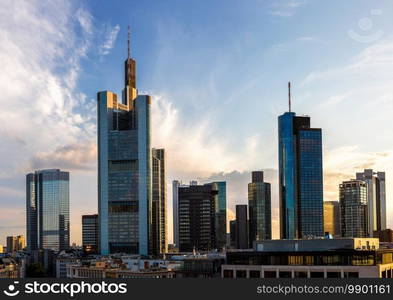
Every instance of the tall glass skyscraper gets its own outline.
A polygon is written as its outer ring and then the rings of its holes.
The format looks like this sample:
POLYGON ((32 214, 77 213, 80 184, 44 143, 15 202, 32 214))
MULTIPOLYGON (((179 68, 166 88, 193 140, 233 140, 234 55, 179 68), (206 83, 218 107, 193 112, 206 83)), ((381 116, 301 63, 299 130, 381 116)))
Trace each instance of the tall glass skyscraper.
POLYGON ((97 96, 98 104, 98 188, 100 239, 100 252, 104 255, 111 253, 121 252, 148 255, 151 232, 152 198, 152 151, 150 143, 150 116, 151 98, 147 95, 137 95, 136 82, 136 62, 129 55, 125 62, 125 86, 123 90, 121 102, 116 93, 108 91, 99 92, 97 96))
POLYGON ((49 249, 57 251, 61 250, 68 249, 70 236, 69 203, 69 173, 61 171, 58 169, 49 169, 37 171, 26 175, 26 225, 27 247, 28 251, 43 249, 49 249))
POLYGON ((165 149, 152 149, 152 217, 151 244, 150 254, 157 256, 166 252, 167 252, 167 225, 166 221, 167 217, 166 198, 165 159, 165 149))
POLYGON ((271 231, 271 187, 270 183, 264 182, 263 173, 262 171, 253 171, 252 174, 252 182, 248 184, 248 193, 249 215, 249 247, 252 248, 253 246, 253 242, 272 238, 271 231))
POLYGON ((314 128, 310 128, 310 117, 306 116, 298 116, 293 112, 287 112, 278 117, 279 141, 279 186, 280 208, 280 235, 282 239, 290 239, 316 237, 323 236, 323 179, 322 156, 322 134, 321 129, 314 128))
POLYGON ((216 222, 215 220, 216 228, 215 230, 216 234, 216 248, 222 249, 226 244, 226 235, 227 229, 226 220, 227 220, 226 216, 227 212, 226 205, 227 201, 226 200, 226 184, 225 180, 220 182, 216 182, 212 183, 217 191, 218 189, 217 202, 215 205, 215 210, 216 222))

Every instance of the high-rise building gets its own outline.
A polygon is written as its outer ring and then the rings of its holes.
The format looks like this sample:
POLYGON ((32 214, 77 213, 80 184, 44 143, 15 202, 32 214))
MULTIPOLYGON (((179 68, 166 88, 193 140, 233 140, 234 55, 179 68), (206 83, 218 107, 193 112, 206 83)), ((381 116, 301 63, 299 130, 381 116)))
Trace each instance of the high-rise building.
POLYGON ((368 236, 373 237, 373 231, 380 231, 386 229, 386 200, 385 177, 385 172, 375 172, 371 169, 366 169, 362 172, 356 173, 356 179, 366 182, 367 188, 367 194, 368 216, 368 236))
POLYGON ((84 252, 87 253, 96 253, 98 252, 99 240, 99 219, 97 214, 92 214, 94 215, 82 215, 82 247, 84 252))
POLYGON ((70 231, 69 208, 69 172, 65 172, 58 169, 50 169, 37 171, 26 175, 26 224, 27 246, 28 251, 43 249, 48 249, 57 251, 69 248, 70 231))
POLYGON ((26 246, 25 239, 23 235, 20 235, 16 236, 7 236, 6 241, 7 242, 6 245, 7 253, 12 253, 14 252, 23 250, 26 246))
POLYGON ((215 214, 216 218, 215 222, 216 226, 215 230, 216 234, 216 247, 220 249, 224 248, 226 244, 226 231, 227 233, 226 224, 227 217, 226 198, 226 182, 213 182, 214 188, 218 190, 217 201, 215 205, 215 210, 216 210, 215 214))
POLYGON ((263 175, 263 171, 253 171, 252 174, 252 182, 248 184, 248 196, 249 218, 249 246, 252 247, 254 241, 258 241, 262 240, 271 239, 271 187, 270 183, 264 182, 263 175))
POLYGON ((236 241, 237 237, 236 226, 236 220, 233 220, 229 221, 230 232, 230 236, 229 245, 227 245, 231 248, 236 248, 236 241))
POLYGON ((218 192, 217 186, 212 184, 205 185, 200 185, 180 186, 178 189, 178 207, 179 221, 178 225, 179 229, 179 250, 182 252, 189 252, 195 250, 201 250, 206 251, 216 249, 216 234, 215 230, 216 210, 216 204, 218 192))
POLYGON ((280 233, 281 239, 309 238, 323 236, 323 180, 322 157, 322 133, 320 128, 310 128, 310 117, 306 116, 298 116, 293 112, 289 111, 278 117, 279 141, 279 188, 280 210, 280 233))
POLYGON ((179 235, 178 226, 179 222, 178 207, 178 190, 181 184, 179 180, 174 180, 172 183, 172 191, 173 211, 173 242, 178 248, 179 244, 179 235))
POLYGON ((341 235, 340 216, 340 206, 338 201, 324 201, 324 230, 325 234, 327 233, 335 237, 339 237, 341 235))
POLYGON ((157 256, 166 252, 167 252, 167 226, 166 219, 167 215, 166 208, 166 190, 165 167, 165 153, 164 149, 152 149, 152 219, 151 242, 151 254, 157 256))
POLYGON ((235 225, 236 239, 236 243, 235 245, 236 249, 247 249, 249 246, 248 238, 249 240, 248 231, 248 219, 247 215, 248 215, 247 211, 248 209, 247 205, 236 205, 236 221, 235 225))
POLYGON ((368 237, 368 225, 367 194, 367 184, 361 180, 351 180, 342 182, 339 187, 341 226, 341 233, 342 237, 368 237))
POLYGON ((151 232, 152 192, 152 152, 150 138, 150 123, 151 97, 147 95, 138 95, 136 87, 136 61, 131 58, 129 53, 125 63, 125 86, 120 100, 114 92, 104 91, 97 93, 98 107, 98 198, 100 233, 100 253, 104 255, 119 252, 148 255, 151 232))

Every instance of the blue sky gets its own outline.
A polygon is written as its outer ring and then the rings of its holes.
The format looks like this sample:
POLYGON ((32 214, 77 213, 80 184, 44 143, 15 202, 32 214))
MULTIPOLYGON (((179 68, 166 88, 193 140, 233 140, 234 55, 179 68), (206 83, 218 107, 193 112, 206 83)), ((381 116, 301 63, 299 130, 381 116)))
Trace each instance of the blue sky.
POLYGON ((228 180, 229 218, 236 203, 246 203, 250 171, 264 169, 273 185, 273 231, 277 233, 277 116, 287 110, 287 81, 293 84, 293 111, 311 116, 313 126, 323 128, 324 154, 325 200, 337 200, 339 181, 354 177, 355 172, 367 167, 387 172, 388 218, 393 228, 393 205, 390 194, 393 189, 393 142, 390 123, 393 110, 393 2, 389 0, 362 0, 332 1, 313 0, 183 1, 57 1, 6 1, 0 9, 0 61, 3 67, 0 84, 3 96, 0 100, 0 139, 2 146, 0 150, 0 245, 7 234, 24 234, 24 175, 34 169, 59 167, 71 172, 71 201, 72 241, 80 243, 80 214, 96 212, 96 137, 95 116, 96 92, 107 89, 119 93, 123 86, 123 64, 126 54, 127 24, 132 28, 132 55, 137 61, 137 84, 140 92, 153 94, 153 146, 166 148, 168 155, 168 203, 171 212, 171 194, 170 184, 173 179, 206 181, 228 180))

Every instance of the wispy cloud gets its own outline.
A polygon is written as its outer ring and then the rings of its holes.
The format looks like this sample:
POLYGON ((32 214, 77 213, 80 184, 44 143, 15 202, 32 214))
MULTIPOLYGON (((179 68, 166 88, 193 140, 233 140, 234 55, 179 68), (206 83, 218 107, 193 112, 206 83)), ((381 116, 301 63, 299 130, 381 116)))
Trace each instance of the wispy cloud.
POLYGON ((294 15, 296 13, 297 9, 303 6, 307 3, 306 1, 296 0, 292 0, 290 1, 278 1, 273 4, 270 11, 269 12, 270 15, 281 17, 290 17, 294 15))
POLYGON ((117 38, 117 36, 120 30, 120 26, 118 24, 113 27, 109 26, 107 26, 106 31, 105 38, 104 42, 100 45, 99 50, 99 54, 102 55, 108 55, 113 47, 117 38))

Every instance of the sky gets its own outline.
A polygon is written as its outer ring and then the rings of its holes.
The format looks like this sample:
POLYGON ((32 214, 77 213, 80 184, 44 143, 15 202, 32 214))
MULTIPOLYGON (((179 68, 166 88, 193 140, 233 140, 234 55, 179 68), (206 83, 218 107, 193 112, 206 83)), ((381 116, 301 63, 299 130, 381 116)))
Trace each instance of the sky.
POLYGON ((5 244, 6 235, 25 234, 25 175, 37 169, 59 168, 70 173, 71 241, 81 244, 81 215, 97 213, 96 93, 106 89, 120 94, 123 84, 123 65, 127 52, 127 25, 131 26, 131 56, 137 60, 137 84, 139 92, 153 95, 152 110, 153 146, 166 148, 167 155, 168 227, 170 243, 172 239, 172 180, 209 182, 215 180, 227 180, 228 219, 233 218, 235 204, 247 204, 247 186, 253 170, 265 170, 266 180, 272 183, 273 237, 278 238, 278 188, 277 117, 287 110, 287 82, 292 81, 292 111, 311 116, 311 127, 323 128, 324 200, 338 200, 338 186, 341 181, 350 179, 365 168, 386 172, 388 227, 393 228, 393 137, 392 133, 393 93, 393 2, 389 0, 348 0, 344 1, 302 0, 192 0, 188 1, 172 0, 121 1, 87 0, 77 1, 3 0, 0 9, 0 112, 0 244, 5 244))

